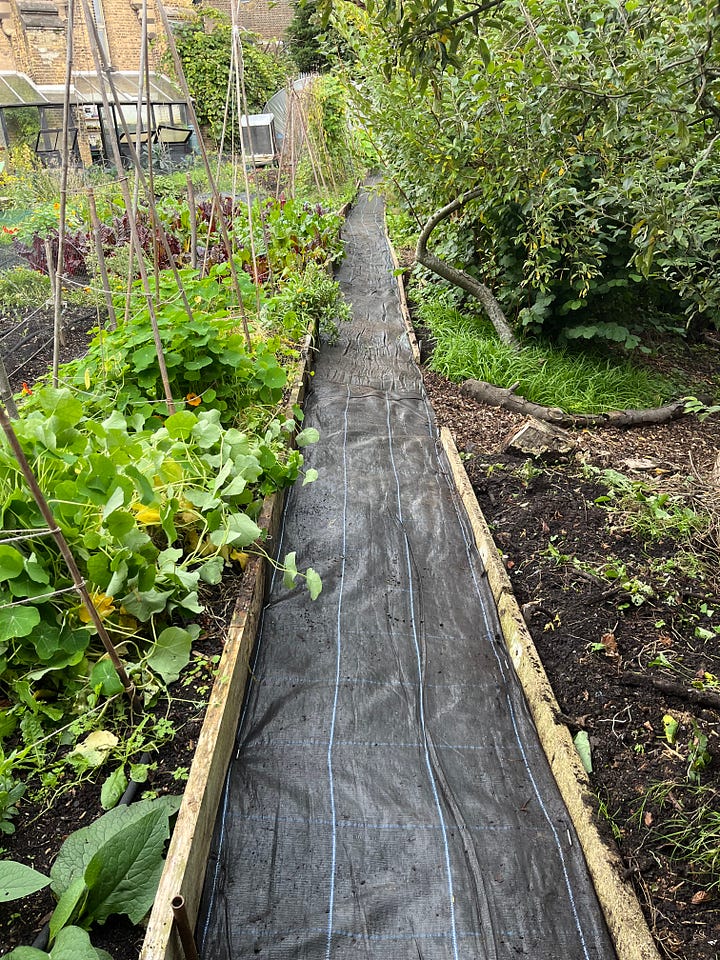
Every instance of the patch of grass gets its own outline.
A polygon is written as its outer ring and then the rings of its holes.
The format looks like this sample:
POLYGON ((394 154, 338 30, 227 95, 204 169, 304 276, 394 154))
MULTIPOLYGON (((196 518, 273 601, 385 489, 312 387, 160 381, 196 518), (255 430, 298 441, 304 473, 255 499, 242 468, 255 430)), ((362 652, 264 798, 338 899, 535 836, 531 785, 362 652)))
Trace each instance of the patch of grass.
POLYGON ((432 368, 457 383, 473 377, 505 388, 518 383, 517 392, 530 401, 547 406, 558 406, 572 413, 598 413, 616 409, 654 407, 666 401, 673 393, 673 383, 627 360, 604 357, 600 353, 582 352, 545 344, 526 346, 517 354, 498 340, 491 325, 482 318, 464 313, 438 299, 418 305, 419 318, 430 330, 437 343, 431 362, 432 368))
POLYGON ((661 812, 671 801, 675 812, 652 828, 654 838, 660 844, 670 861, 686 863, 688 873, 697 884, 707 890, 720 889, 720 793, 711 786, 666 781, 652 786, 645 795, 636 816, 639 822, 643 821, 648 804, 658 807, 661 812))

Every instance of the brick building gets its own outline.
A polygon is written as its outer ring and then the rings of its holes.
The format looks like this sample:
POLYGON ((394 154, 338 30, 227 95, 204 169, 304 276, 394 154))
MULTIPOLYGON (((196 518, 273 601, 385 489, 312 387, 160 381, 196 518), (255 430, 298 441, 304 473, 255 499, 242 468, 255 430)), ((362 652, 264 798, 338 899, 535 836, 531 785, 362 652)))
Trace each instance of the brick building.
POLYGON ((232 16, 231 3, 235 4, 237 22, 241 27, 266 39, 283 39, 294 13, 292 0, 207 0, 208 4, 230 17, 232 16))
MULTIPOLYGON (((0 0, 0 148, 26 142, 48 163, 56 160, 65 84, 67 36, 67 0, 0 0)), ((112 68, 120 104, 111 106, 111 117, 104 116, 100 81, 97 75, 81 1, 75 0, 71 99, 77 155, 85 161, 111 159, 108 137, 121 131, 120 111, 131 131, 135 131, 140 74, 143 0, 88 0, 102 49, 112 68)), ((148 31, 150 68, 151 138, 183 139, 179 132, 186 127, 186 114, 182 96, 173 83, 159 73, 163 31, 155 0, 148 0, 148 31)), ((166 8, 170 21, 182 18, 192 7, 191 0, 182 0, 166 8)), ((141 129, 145 129, 147 109, 142 109, 141 129)))

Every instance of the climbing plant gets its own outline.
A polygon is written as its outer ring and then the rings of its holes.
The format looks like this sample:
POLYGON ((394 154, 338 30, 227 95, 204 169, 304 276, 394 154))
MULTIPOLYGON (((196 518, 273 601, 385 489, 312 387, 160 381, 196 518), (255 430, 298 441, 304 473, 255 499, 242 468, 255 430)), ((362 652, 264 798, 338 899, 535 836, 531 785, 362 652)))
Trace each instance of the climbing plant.
POLYGON ((514 328, 574 339, 604 338, 632 347, 641 343, 643 323, 676 324, 667 314, 683 314, 690 328, 720 322, 720 289, 716 281, 720 228, 716 187, 720 176, 720 82, 718 74, 720 7, 710 0, 644 3, 637 0, 501 0, 479 4, 404 0, 399 4, 370 0, 364 10, 351 3, 336 5, 335 21, 355 52, 359 108, 406 203, 422 224, 435 212, 471 190, 474 198, 437 227, 432 242, 447 261, 468 271, 493 290, 514 328))

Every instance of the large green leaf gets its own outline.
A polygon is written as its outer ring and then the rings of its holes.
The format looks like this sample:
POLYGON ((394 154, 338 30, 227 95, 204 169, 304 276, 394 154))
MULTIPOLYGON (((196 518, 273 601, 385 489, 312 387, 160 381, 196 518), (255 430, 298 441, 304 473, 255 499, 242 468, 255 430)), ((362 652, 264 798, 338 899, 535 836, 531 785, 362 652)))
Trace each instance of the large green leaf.
POLYGON ((179 411, 166 419, 165 426, 170 437, 174 439, 186 439, 191 436, 193 428, 198 421, 196 415, 186 410, 184 411, 179 411))
POLYGON ((105 951, 92 946, 88 933, 80 928, 71 926, 63 929, 59 932, 55 943, 49 955, 50 960, 112 960, 112 956, 105 951))
POLYGON ((9 860, 1 860, 0 865, 0 902, 8 902, 25 897, 47 886, 50 881, 47 877, 32 868, 18 862, 9 860))
POLYGON ((50 942, 54 940, 63 928, 80 917, 86 902, 88 891, 83 877, 77 877, 63 893, 52 915, 50 922, 50 942))
POLYGON ((25 564, 25 557, 15 548, 7 544, 0 544, 0 581, 10 580, 16 577, 23 571, 25 564))
POLYGON ((165 609, 168 598, 172 595, 172 591, 160 591, 152 589, 145 591, 135 590, 122 598, 122 605, 128 613, 142 621, 148 620, 153 614, 158 613, 165 609))
POLYGON ((41 617, 37 608, 25 605, 14 607, 7 607, 0 609, 0 642, 15 638, 21 638, 30 635, 35 627, 40 623, 41 617))
POLYGON ((219 546, 227 544, 240 547, 248 546, 257 540, 262 534, 261 530, 247 514, 237 513, 227 518, 225 527, 210 533, 210 540, 214 545, 219 546))
POLYGON ((199 633, 199 627, 183 629, 174 625, 163 630, 159 635, 148 656, 148 663, 151 668, 162 677, 163 681, 167 684, 174 682, 189 662, 192 643, 199 633))
POLYGON ((61 848, 50 872, 53 892, 59 897, 77 877, 84 877, 86 868, 97 852, 104 848, 105 844, 119 832, 154 809, 162 810, 168 820, 179 808, 181 797, 165 796, 155 799, 141 800, 129 806, 117 807, 100 817, 88 826, 76 831, 69 836, 61 848))
POLYGON ((100 924, 113 914, 125 914, 136 924, 141 921, 152 905, 164 864, 163 855, 164 845, 170 833, 169 819, 166 811, 155 806, 139 819, 127 825, 102 845, 91 859, 85 871, 85 882, 89 890, 85 911, 87 916, 100 924))

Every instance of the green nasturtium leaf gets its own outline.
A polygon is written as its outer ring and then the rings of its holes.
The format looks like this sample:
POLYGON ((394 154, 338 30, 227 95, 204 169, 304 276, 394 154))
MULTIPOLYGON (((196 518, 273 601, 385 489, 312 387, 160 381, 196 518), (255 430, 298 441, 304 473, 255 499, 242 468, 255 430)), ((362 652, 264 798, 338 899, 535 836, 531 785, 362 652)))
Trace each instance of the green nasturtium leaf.
POLYGON ((309 484, 316 481, 319 475, 317 470, 313 468, 306 470, 303 480, 302 486, 309 484))
POLYGON ((40 623, 41 617, 37 608, 25 605, 14 607, 7 607, 0 609, 0 643, 15 638, 21 638, 30 635, 35 627, 40 623))
POLYGON ((248 546, 257 540, 262 534, 261 530, 247 514, 237 513, 228 517, 225 526, 210 533, 210 540, 215 546, 229 545, 240 547, 248 546))
POLYGON ((9 860, 0 860, 0 902, 10 902, 25 897, 42 889, 50 883, 49 878, 28 866, 18 862, 9 860))
POLYGON ((166 684, 175 682, 184 668, 189 663, 192 643, 199 633, 199 629, 196 625, 193 630, 172 626, 163 630, 158 636, 148 656, 148 663, 152 670, 159 674, 166 684))
POLYGON ((283 579, 284 586, 288 589, 293 589, 298 573, 296 563, 296 552, 292 551, 285 556, 283 564, 284 568, 283 579))
POLYGON ((129 614, 136 617, 142 621, 147 621, 154 613, 159 613, 165 609, 168 599, 172 596, 172 591, 160 591, 151 589, 146 591, 133 591, 122 598, 121 604, 129 614))
POLYGON ((177 412, 166 419, 165 426, 171 439, 187 439, 192 435, 193 427, 197 424, 198 420, 196 415, 186 410, 177 412))
POLYGON ((0 547, 0 581, 10 580, 16 577, 23 571, 25 564, 25 557, 15 548, 7 544, 2 544, 0 547))
POLYGON ((308 568, 305 575, 308 589, 312 600, 316 600, 322 590, 322 581, 318 573, 312 568, 308 568))
POLYGON ((95 690, 99 689, 104 696, 109 697, 123 692, 123 686, 115 668, 110 660, 106 656, 96 662, 91 669, 90 678, 90 685, 95 690))
POLYGON ((296 443, 298 447, 304 447, 310 444, 319 442, 320 436, 318 430, 312 427, 307 427, 298 434, 296 438, 296 443))

